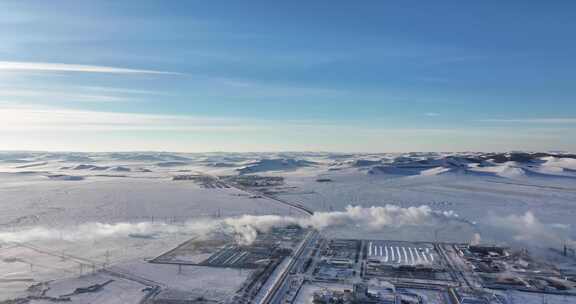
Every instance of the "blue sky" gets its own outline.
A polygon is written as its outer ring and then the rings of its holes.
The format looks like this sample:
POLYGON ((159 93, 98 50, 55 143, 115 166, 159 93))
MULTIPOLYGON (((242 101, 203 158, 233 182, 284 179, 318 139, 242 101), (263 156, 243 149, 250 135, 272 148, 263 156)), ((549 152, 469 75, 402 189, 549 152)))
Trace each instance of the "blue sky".
POLYGON ((129 150, 204 151, 266 151, 289 150, 359 151, 576 150, 576 39, 576 1, 567 1, 319 1, 14 1, 0 1, 0 149, 102 151, 129 150))

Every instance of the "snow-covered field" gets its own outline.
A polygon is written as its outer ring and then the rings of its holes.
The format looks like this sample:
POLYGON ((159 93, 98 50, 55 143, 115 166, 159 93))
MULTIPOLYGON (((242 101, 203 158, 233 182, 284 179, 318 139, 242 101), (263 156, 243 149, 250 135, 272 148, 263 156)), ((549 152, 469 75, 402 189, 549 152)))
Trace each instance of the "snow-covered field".
MULTIPOLYGON (((102 273, 91 275, 85 275, 78 277, 56 281, 50 284, 50 288, 45 295, 56 298, 61 295, 66 295, 71 293, 77 288, 89 286, 95 284, 101 284, 109 280, 114 280, 104 288, 104 292, 92 293, 87 293, 71 296, 72 303, 93 304, 119 304, 138 303, 146 293, 142 291, 146 286, 133 281, 112 276, 102 273)), ((43 304, 54 303, 48 300, 43 300, 34 300, 30 303, 39 304, 43 304)))
MULTIPOLYGON (((576 235, 576 158, 572 155, 535 154, 439 153, 376 154, 284 153, 217 153, 195 154, 157 153, 52 153, 0 152, 0 300, 21 295, 27 287, 38 282, 56 280, 54 290, 79 283, 73 280, 82 272, 85 276, 93 265, 125 265, 138 270, 138 276, 147 277, 164 270, 145 270, 143 259, 154 257, 188 239, 206 235, 205 223, 212 219, 254 215, 305 216, 281 203, 253 195, 234 188, 205 188, 191 180, 171 180, 176 175, 206 174, 212 176, 253 174, 285 177, 285 185, 268 188, 279 198, 300 204, 319 213, 315 221, 333 220, 323 232, 341 237, 357 237, 377 239, 463 241, 469 240, 558 248, 565 242, 572 246, 576 235), (392 219, 390 214, 413 216, 413 208, 422 205, 434 212, 451 215, 445 220, 425 221, 419 218, 392 219), (356 217, 368 213, 375 224, 364 228, 356 217), (352 215, 339 214, 349 205, 365 207, 352 215), (405 209, 389 214, 390 208, 371 209, 391 204, 405 209)), ((175 288, 180 289, 202 287, 199 282, 211 278, 212 272, 197 272, 175 288)), ((223 290, 241 281, 237 276, 233 283, 215 282, 211 288, 223 290)), ((137 292, 126 297, 138 297, 143 287, 137 284, 137 292)))

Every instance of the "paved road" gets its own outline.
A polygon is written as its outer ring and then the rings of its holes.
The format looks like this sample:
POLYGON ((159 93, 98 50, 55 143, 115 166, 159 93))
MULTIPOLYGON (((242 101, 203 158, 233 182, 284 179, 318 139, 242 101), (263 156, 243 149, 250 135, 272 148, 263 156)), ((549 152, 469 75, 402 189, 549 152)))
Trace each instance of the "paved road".
POLYGON ((291 259, 290 263, 283 273, 276 279, 276 281, 270 290, 260 303, 261 304, 278 304, 283 303, 283 300, 291 288, 290 285, 291 279, 290 281, 291 274, 297 275, 301 270, 303 265, 312 251, 315 243, 319 236, 319 233, 315 230, 311 230, 306 236, 299 247, 290 258, 291 259))
MULTIPOLYGON (((260 304, 280 304, 290 289, 290 274, 297 274, 301 269, 313 250, 314 246, 320 235, 317 230, 311 230, 306 235, 300 245, 289 258, 290 260, 288 265, 280 275, 268 279, 271 280, 275 280, 272 285, 272 286, 258 302, 260 304)), ((280 203, 304 213, 308 215, 313 215, 314 211, 298 203, 288 201, 264 194, 260 192, 232 183, 227 183, 220 180, 222 182, 228 186, 253 195, 257 195, 280 203)), ((214 176, 212 177, 219 180, 220 179, 214 176)))

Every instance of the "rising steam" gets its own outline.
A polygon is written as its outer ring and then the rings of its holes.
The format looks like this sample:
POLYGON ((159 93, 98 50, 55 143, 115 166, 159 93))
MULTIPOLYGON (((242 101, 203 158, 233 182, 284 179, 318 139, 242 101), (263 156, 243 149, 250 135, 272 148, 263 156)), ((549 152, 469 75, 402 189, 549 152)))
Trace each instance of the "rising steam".
POLYGON ((575 247, 576 243, 568 235, 570 228, 565 226, 544 224, 530 211, 520 215, 491 216, 483 220, 481 226, 460 218, 452 211, 436 211, 425 205, 405 208, 394 205, 387 205, 380 207, 348 206, 344 211, 318 212, 308 217, 296 217, 269 215, 260 216, 246 215, 221 219, 197 219, 178 224, 172 224, 156 222, 122 223, 86 223, 71 227, 55 228, 36 227, 9 231, 0 231, 0 242, 23 242, 61 239, 62 240, 72 241, 131 236, 146 237, 161 237, 171 234, 178 234, 194 236, 209 236, 214 233, 223 233, 233 236, 240 244, 251 244, 259 233, 266 232, 275 227, 284 227, 290 225, 295 225, 323 230, 349 227, 358 231, 376 232, 411 226, 429 227, 433 230, 455 223, 463 223, 471 227, 476 231, 470 243, 477 244, 481 242, 478 228, 482 228, 483 232, 492 232, 496 240, 517 242, 542 246, 557 245, 565 241, 575 247))
POLYGON ((321 230, 337 227, 349 226, 358 229, 370 231, 374 231, 383 230, 390 227, 396 228, 409 225, 414 226, 424 225, 433 226, 450 221, 459 221, 458 216, 452 211, 444 212, 434 211, 428 206, 412 207, 404 208, 394 205, 386 205, 383 207, 371 207, 367 208, 359 206, 350 206, 346 207, 345 211, 321 212, 317 212, 310 216, 305 218, 278 216, 259 216, 245 215, 240 217, 224 219, 223 223, 230 228, 239 236, 239 241, 245 243, 249 243, 253 242, 259 232, 265 232, 274 227, 293 225, 297 225, 303 227, 309 227, 321 230))
POLYGON ((177 225, 162 223, 143 222, 135 223, 116 223, 112 224, 104 223, 85 223, 73 227, 59 228, 60 229, 52 228, 37 227, 9 232, 0 232, 0 242, 25 242, 41 240, 48 240, 59 239, 69 241, 88 240, 92 240, 100 238, 136 235, 153 237, 157 235, 176 233, 207 233, 215 229, 215 223, 208 220, 203 220, 177 225))
POLYGON ((346 226, 373 231, 383 230, 390 226, 396 228, 408 225, 414 226, 423 225, 438 225, 449 221, 458 220, 457 215, 452 212, 444 212, 434 211, 428 206, 412 207, 404 208, 394 205, 387 205, 383 207, 372 207, 348 206, 345 211, 323 212, 318 212, 307 218, 268 215, 262 216, 247 215, 222 219, 209 219, 195 220, 180 224, 155 223, 151 222, 105 224, 107 223, 87 223, 65 229, 56 229, 39 227, 9 232, 0 232, 0 242, 26 242, 36 240, 42 240, 61 239, 70 241, 134 235, 147 236, 151 237, 177 233, 183 234, 206 235, 216 232, 224 232, 234 235, 240 243, 249 244, 255 240, 259 232, 268 232, 271 228, 292 225, 315 228, 320 230, 346 226))
POLYGON ((505 216, 490 216, 484 223, 501 232, 506 232, 500 234, 510 235, 513 241, 525 243, 552 246, 556 246, 564 242, 576 245, 576 242, 570 239, 568 233, 570 227, 566 225, 550 224, 546 224, 539 220, 531 210, 521 215, 514 214, 505 216))

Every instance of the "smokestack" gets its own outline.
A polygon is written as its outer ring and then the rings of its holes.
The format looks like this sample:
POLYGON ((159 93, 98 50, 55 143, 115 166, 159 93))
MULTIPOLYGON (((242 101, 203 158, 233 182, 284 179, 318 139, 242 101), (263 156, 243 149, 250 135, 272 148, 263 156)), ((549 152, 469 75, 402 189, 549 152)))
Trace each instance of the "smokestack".
POLYGON ((473 236, 473 237, 470 242, 470 245, 480 245, 481 241, 481 237, 479 233, 475 233, 473 236))

